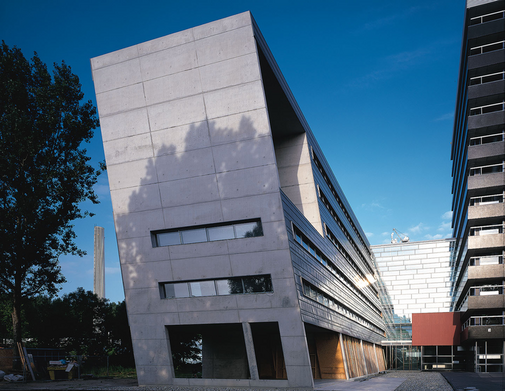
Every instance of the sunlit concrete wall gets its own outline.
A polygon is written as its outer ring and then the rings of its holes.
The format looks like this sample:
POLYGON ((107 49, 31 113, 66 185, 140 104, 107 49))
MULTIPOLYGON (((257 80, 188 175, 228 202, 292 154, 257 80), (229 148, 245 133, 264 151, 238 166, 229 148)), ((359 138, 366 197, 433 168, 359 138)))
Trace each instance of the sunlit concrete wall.
POLYGON ((194 28, 98 57, 91 60, 103 137, 126 300, 140 384, 175 384, 312 386, 312 378, 303 325, 300 316, 279 189, 279 178, 250 13, 246 13, 194 28), (204 323, 246 323, 251 321, 278 322, 281 336, 288 380, 272 382, 256 379, 252 368, 250 380, 174 379, 165 326, 204 323), (241 295, 162 300, 159 291, 159 282, 216 278, 270 273, 275 292, 261 295, 241 295), (153 248, 150 231, 246 219, 261 218, 265 236, 233 240, 153 248))

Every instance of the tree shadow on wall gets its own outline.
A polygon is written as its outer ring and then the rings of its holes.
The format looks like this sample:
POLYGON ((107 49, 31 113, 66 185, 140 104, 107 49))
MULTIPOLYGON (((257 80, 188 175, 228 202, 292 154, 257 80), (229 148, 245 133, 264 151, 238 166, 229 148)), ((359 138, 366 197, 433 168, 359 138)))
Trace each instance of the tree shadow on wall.
MULTIPOLYGON (((215 120, 151 132, 153 157, 137 163, 143 167, 144 173, 134 188, 111 190, 115 212, 115 222, 125 295, 137 364, 140 377, 144 367, 154 364, 167 368, 169 362, 167 346, 159 342, 167 337, 163 333, 165 323, 177 324, 177 302, 169 299, 161 300, 158 283, 182 278, 172 273, 171 252, 170 247, 153 247, 151 231, 226 221, 229 215, 236 216, 236 220, 267 215, 269 206, 264 204, 255 216, 244 216, 248 212, 237 209, 227 210, 222 201, 243 196, 260 195, 278 191, 279 182, 272 139, 268 129, 256 129, 253 118, 243 115, 237 126, 217 127, 215 120), (153 323, 144 314, 157 315, 159 324, 153 323), (121 200, 127 201, 124 208, 117 212, 117 207, 121 200)), ((136 174, 134 169, 131 173, 122 173, 122 177, 136 174)), ((192 265, 188 259, 188 269, 192 265)), ((165 376, 172 377, 168 371, 165 376)))

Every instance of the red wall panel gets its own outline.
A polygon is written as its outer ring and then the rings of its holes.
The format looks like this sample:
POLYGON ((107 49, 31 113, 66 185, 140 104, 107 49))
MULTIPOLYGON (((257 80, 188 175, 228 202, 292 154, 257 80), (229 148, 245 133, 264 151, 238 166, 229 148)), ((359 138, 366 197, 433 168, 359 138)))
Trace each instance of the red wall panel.
POLYGON ((420 313, 412 315, 412 346, 426 346, 441 345, 443 346, 460 345, 460 332, 461 328, 459 312, 448 312, 444 313, 420 313))

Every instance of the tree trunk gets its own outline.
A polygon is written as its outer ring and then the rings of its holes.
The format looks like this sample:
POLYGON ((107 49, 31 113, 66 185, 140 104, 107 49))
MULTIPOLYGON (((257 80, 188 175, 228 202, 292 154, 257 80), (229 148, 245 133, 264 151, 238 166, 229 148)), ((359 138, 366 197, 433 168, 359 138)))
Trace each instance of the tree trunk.
POLYGON ((14 342, 13 347, 13 368, 17 369, 21 368, 20 355, 18 348, 18 342, 22 343, 21 322, 21 284, 18 285, 17 278, 16 280, 13 297, 12 321, 13 331, 13 338, 14 342))

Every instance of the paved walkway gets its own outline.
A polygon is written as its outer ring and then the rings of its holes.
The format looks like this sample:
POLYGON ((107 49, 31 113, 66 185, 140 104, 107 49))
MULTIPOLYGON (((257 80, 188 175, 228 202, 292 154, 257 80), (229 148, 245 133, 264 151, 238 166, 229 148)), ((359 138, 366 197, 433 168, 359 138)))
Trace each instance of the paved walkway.
MULTIPOLYGON (((502 373, 496 373, 436 372, 406 371, 388 371, 387 373, 361 380, 316 380, 314 390, 327 391, 454 391, 463 391, 467 387, 473 386, 480 391, 505 391, 505 380, 502 373)), ((219 391, 219 388, 201 387, 153 386, 139 387, 136 379, 97 379, 95 380, 41 381, 21 383, 10 383, 0 380, 0 391, 49 390, 99 390, 110 391, 114 390, 143 391, 155 390, 160 391, 219 391)), ((233 388, 227 387, 226 391, 248 391, 248 388, 233 388)))
POLYGON ((463 390, 469 387, 475 387, 475 391, 500 391, 505 390, 505 373, 484 373, 462 372, 443 372, 443 375, 456 391, 463 390))

